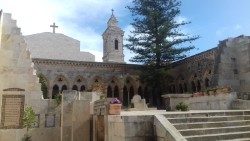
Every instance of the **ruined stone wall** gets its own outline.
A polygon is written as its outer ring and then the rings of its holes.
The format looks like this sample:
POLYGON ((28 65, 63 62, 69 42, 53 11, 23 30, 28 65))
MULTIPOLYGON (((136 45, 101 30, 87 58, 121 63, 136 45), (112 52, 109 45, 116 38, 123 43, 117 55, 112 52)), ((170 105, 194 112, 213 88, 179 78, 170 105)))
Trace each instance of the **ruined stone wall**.
POLYGON ((215 57, 217 52, 217 48, 214 48, 209 50, 190 57, 180 61, 173 63, 173 67, 170 71, 171 78, 170 82, 167 87, 167 92, 170 93, 178 93, 195 92, 204 90, 209 88, 213 86, 212 80, 213 82, 214 73, 215 57))
POLYGON ((234 91, 238 92, 249 93, 250 91, 249 85, 250 83, 250 37, 246 36, 240 36, 235 38, 231 38, 221 41, 218 46, 212 49, 187 58, 183 60, 173 63, 173 68, 169 71, 172 77, 172 81, 170 83, 167 87, 167 93, 179 93, 190 92, 205 91, 210 88, 227 86, 231 87, 234 91))
POLYGON ((220 61, 218 63, 218 73, 217 71, 218 77, 218 86, 225 86, 225 85, 229 86, 234 90, 232 91, 241 92, 250 92, 249 86, 250 82, 250 69, 249 71, 250 66, 249 61, 250 63, 250 37, 244 36, 240 36, 235 38, 230 38, 226 40, 225 40, 219 44, 219 47, 221 51, 220 57, 220 61))

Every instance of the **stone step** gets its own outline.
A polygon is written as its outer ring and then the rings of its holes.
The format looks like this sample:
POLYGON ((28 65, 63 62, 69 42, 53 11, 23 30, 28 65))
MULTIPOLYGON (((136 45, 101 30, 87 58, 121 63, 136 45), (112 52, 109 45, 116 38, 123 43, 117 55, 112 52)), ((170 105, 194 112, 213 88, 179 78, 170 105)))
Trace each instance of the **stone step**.
POLYGON ((228 133, 216 134, 200 135, 190 136, 186 136, 184 137, 188 140, 186 141, 211 141, 226 140, 230 140, 230 141, 234 139, 238 139, 238 140, 242 138, 250 138, 250 131, 247 131, 243 132, 236 132, 230 133, 232 132, 228 133))
POLYGON ((202 122, 211 122, 224 121, 228 121, 243 120, 250 120, 250 115, 238 115, 234 116, 220 116, 204 117, 194 117, 178 118, 168 118, 169 122, 173 123, 171 124, 182 123, 187 123, 202 122))
POLYGON ((184 136, 201 135, 211 134, 226 133, 239 132, 250 131, 250 125, 246 126, 236 126, 224 127, 208 128, 203 128, 191 129, 179 130, 180 133, 184 136))
POLYGON ((226 121, 210 122, 203 122, 187 123, 181 123, 173 124, 176 129, 179 130, 189 129, 204 128, 221 127, 238 126, 250 125, 250 120, 235 120, 233 121, 226 121))
POLYGON ((184 111, 184 113, 172 114, 166 114, 165 117, 168 118, 174 118, 189 117, 201 117, 216 116, 223 116, 238 115, 250 115, 250 111, 248 110, 238 110, 240 111, 236 110, 235 111, 233 110, 229 110, 231 111, 215 112, 208 112, 210 113, 205 112, 189 113, 190 112, 185 113, 184 111))
POLYGON ((250 141, 250 138, 242 138, 240 139, 235 139, 223 140, 217 140, 220 141, 250 141))

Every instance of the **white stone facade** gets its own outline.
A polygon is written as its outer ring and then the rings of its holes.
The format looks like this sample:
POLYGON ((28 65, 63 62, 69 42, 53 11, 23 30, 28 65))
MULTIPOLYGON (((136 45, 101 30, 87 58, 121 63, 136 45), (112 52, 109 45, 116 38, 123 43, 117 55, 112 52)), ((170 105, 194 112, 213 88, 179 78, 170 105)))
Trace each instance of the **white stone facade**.
POLYGON ((88 52, 84 52, 80 51, 80 41, 77 40, 59 33, 55 33, 43 32, 45 33, 41 33, 25 36, 25 39, 28 45, 28 47, 31 53, 31 57, 34 58, 46 59, 61 60, 65 60, 84 61, 89 61, 94 62, 96 57, 92 54, 88 52))

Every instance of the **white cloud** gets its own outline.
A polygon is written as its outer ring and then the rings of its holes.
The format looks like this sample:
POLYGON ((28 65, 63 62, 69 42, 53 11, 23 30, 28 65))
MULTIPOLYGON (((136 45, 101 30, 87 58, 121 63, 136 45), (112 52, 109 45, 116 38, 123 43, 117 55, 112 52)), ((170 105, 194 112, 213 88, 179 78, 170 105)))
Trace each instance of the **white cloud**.
POLYGON ((235 25, 234 29, 237 30, 241 30, 242 28, 243 27, 239 24, 235 25))
MULTIPOLYGON (((102 61, 100 54, 102 57, 102 40, 101 33, 95 30, 95 24, 97 23, 106 24, 107 20, 111 13, 110 9, 114 8, 119 10, 123 7, 125 2, 118 0, 110 0, 106 1, 102 0, 74 0, 74 2, 67 0, 4 0, 0 0, 0 8, 6 13, 11 13, 13 18, 17 20, 17 24, 21 29, 22 33, 25 35, 33 34, 43 32, 51 32, 52 30, 49 26, 54 22, 60 27, 56 31, 57 33, 61 33, 81 41, 81 50, 86 51, 93 53, 96 57, 96 61, 102 61)), ((118 17, 119 16, 119 12, 117 12, 118 17)))
POLYGON ((179 16, 175 18, 175 20, 177 23, 188 22, 188 21, 187 17, 181 16, 179 16))

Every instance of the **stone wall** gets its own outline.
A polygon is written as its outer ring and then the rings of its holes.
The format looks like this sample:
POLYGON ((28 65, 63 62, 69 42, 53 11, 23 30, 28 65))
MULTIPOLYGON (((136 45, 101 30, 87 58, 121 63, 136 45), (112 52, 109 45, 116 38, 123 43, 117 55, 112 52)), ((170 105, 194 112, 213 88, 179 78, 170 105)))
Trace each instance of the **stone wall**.
POLYGON ((144 115, 138 116, 115 116, 109 115, 108 118, 108 141, 153 141, 154 139, 154 128, 153 124, 154 118, 153 116, 142 116, 144 115))
POLYGON ((88 62, 72 61, 49 60, 47 60, 49 59, 33 59, 35 67, 38 71, 38 73, 42 74, 47 82, 49 93, 49 98, 52 98, 53 88, 57 85, 60 92, 65 85, 68 90, 72 90, 74 86, 80 91, 86 91, 90 92, 97 91, 104 94, 104 96, 109 97, 119 97, 120 100, 124 101, 124 98, 128 98, 128 93, 130 93, 130 97, 129 100, 132 99, 133 95, 138 93, 139 89, 141 89, 141 94, 149 95, 145 93, 146 86, 139 81, 139 71, 142 66, 136 65, 132 65, 113 63, 88 62), (81 90, 82 86, 85 89, 81 90), (110 88, 110 91, 107 89, 110 88))
POLYGON ((206 51, 173 63, 173 67, 170 71, 172 78, 169 84, 166 88, 166 92, 171 93, 178 93, 197 92, 204 91, 208 89, 216 87, 227 86, 232 87, 233 91, 240 92, 249 92, 250 90, 249 86, 250 82, 250 64, 249 66, 250 58, 250 36, 241 36, 234 38, 229 38, 219 42, 218 46, 206 51))
POLYGON ((210 95, 196 96, 192 97, 192 95, 188 94, 167 94, 162 96, 164 100, 165 105, 168 110, 176 110, 176 105, 182 102, 183 102, 189 106, 189 110, 225 110, 232 109, 232 104, 237 98, 237 94, 233 92, 232 93, 218 94, 214 95, 210 95))

